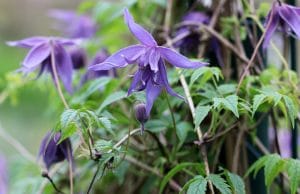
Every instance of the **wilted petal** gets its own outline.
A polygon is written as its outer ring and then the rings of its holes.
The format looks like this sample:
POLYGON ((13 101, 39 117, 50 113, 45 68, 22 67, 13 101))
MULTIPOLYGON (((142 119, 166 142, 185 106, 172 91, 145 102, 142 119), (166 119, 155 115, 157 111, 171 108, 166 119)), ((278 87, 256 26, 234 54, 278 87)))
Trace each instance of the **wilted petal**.
POLYGON ((177 67, 190 69, 191 68, 198 68, 203 66, 208 65, 208 63, 202 62, 193 62, 189 60, 189 59, 182 55, 168 48, 159 46, 157 48, 159 51, 162 57, 166 60, 171 64, 177 67))
POLYGON ((298 38, 300 38, 300 17, 294 9, 288 6, 280 6, 280 8, 278 8, 278 12, 282 19, 287 23, 288 23, 292 30, 294 31, 298 38))
POLYGON ((59 44, 56 44, 54 45, 55 49, 55 62, 57 70, 59 77, 64 85, 65 89, 70 93, 72 93, 72 63, 70 55, 69 55, 63 47, 59 44))
POLYGON ((128 26, 128 27, 133 35, 143 44, 149 46, 156 46, 157 44, 152 35, 141 26, 140 25, 135 23, 133 18, 129 12, 128 9, 125 9, 124 12, 124 17, 125 21, 128 26))
POLYGON ((32 69, 39 65, 48 57, 49 57, 50 53, 50 48, 48 44, 44 43, 34 47, 35 48, 32 48, 25 58, 23 62, 23 66, 28 69, 32 69))
POLYGON ((146 90, 146 111, 147 115, 150 115, 151 110, 154 102, 155 100, 161 92, 162 88, 161 86, 153 84, 152 81, 148 81, 147 83, 146 90))
POLYGON ((8 40, 7 45, 12 46, 16 46, 26 48, 31 48, 37 46, 35 45, 39 45, 48 41, 48 38, 44 37, 30 37, 32 38, 27 38, 22 40, 16 41, 9 41, 8 40))
POLYGON ((102 63, 90 66, 89 69, 96 71, 103 70, 109 70, 113 68, 121 68, 127 65, 128 65, 127 60, 125 59, 127 59, 131 60, 132 58, 137 56, 137 54, 141 54, 140 55, 144 52, 145 47, 142 45, 134 45, 122 49, 117 52, 109 57, 102 63))
POLYGON ((179 98, 183 99, 185 98, 173 91, 173 90, 169 84, 167 77, 167 74, 164 63, 160 60, 159 65, 159 69, 161 81, 162 81, 165 88, 167 92, 171 95, 179 98))

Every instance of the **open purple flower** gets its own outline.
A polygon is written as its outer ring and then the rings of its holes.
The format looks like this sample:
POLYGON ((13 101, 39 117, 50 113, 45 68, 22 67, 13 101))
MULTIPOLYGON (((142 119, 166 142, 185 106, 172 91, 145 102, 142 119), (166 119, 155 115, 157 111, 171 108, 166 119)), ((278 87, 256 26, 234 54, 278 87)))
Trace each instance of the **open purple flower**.
MULTIPOLYGON (((180 36, 189 32, 190 34, 184 38, 176 42, 174 46, 180 49, 180 52, 186 55, 190 54, 189 55, 198 53, 200 43, 201 35, 201 34, 198 29, 198 26, 192 25, 191 24, 191 23, 195 23, 208 25, 209 24, 211 19, 210 16, 202 12, 195 11, 193 12, 189 12, 185 15, 183 16, 182 20, 183 26, 179 27, 175 34, 175 36, 180 36)), ((212 36, 209 41, 208 44, 208 52, 213 54, 216 58, 217 61, 220 66, 224 66, 224 63, 222 58, 220 46, 219 42, 216 38, 212 36)))
POLYGON ((70 162, 72 162, 73 158, 72 153, 72 148, 71 143, 69 139, 66 139, 59 143, 61 136, 60 132, 53 134, 49 131, 43 139, 40 146, 39 156, 42 157, 44 163, 47 169, 49 170, 51 166, 66 159, 70 162))
POLYGON ((0 155, 0 194, 7 194, 8 192, 8 167, 4 156, 0 155))
POLYGON ((148 116, 155 100, 164 88, 171 95, 183 98, 174 92, 168 83, 167 74, 164 60, 177 67, 184 68, 197 68, 206 65, 206 63, 196 62, 192 62, 187 58, 171 49, 162 46, 158 46, 152 35, 141 26, 135 23, 133 18, 127 9, 124 9, 124 15, 125 21, 132 34, 139 40, 141 44, 129 46, 120 50, 106 59, 103 63, 97 64, 90 67, 91 70, 99 71, 100 70, 108 70, 114 68, 121 68, 125 67, 129 64, 138 63, 138 70, 135 74, 131 85, 128 91, 128 96, 134 91, 139 91, 146 90, 146 109, 148 116))
POLYGON ((90 38, 94 36, 96 34, 98 27, 93 19, 87 15, 78 15, 76 12, 68 10, 53 10, 48 14, 52 17, 56 19, 61 23, 57 27, 58 29, 62 31, 65 36, 72 38, 90 38))
POLYGON ((285 4, 286 3, 282 3, 279 1, 275 1, 273 4, 271 9, 267 16, 265 24, 267 28, 266 29, 266 33, 263 45, 263 48, 266 48, 270 41, 273 34, 277 28, 282 31, 290 35, 294 33, 299 40, 300 38, 300 8, 285 4))
POLYGON ((8 45, 12 46, 16 46, 26 48, 31 50, 29 52, 22 63, 22 66, 20 70, 26 74, 35 70, 40 66, 40 70, 39 75, 46 71, 51 73, 53 80, 55 75, 53 74, 51 54, 53 51, 54 55, 54 60, 58 75, 67 91, 71 93, 72 91, 72 61, 69 53, 65 50, 64 46, 70 46, 75 45, 75 42, 72 40, 60 38, 48 37, 31 37, 33 38, 22 39, 24 40, 14 41, 8 42, 8 45))

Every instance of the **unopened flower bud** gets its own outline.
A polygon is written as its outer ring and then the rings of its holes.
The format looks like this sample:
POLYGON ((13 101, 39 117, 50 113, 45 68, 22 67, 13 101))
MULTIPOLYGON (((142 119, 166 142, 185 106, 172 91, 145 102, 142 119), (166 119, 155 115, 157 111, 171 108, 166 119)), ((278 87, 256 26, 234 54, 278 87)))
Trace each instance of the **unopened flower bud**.
POLYGON ((144 128, 144 124, 148 121, 149 117, 146 112, 146 105, 143 103, 139 103, 141 104, 137 104, 135 107, 135 115, 136 119, 140 122, 141 126, 141 131, 143 134, 144 128))

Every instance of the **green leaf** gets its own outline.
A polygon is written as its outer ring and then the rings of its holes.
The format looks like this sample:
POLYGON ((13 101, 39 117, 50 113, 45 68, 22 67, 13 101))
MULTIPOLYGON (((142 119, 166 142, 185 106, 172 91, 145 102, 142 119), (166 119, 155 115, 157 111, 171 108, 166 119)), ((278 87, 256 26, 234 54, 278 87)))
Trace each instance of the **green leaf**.
POLYGON ((206 193, 207 181, 206 179, 201 176, 198 176, 196 180, 190 184, 190 185, 187 191, 187 194, 204 194, 206 193))
POLYGON ((276 154, 273 154, 268 156, 266 161, 265 162, 265 166, 264 170, 265 174, 265 182, 268 187, 270 187, 271 184, 276 177, 284 168, 285 162, 280 156, 276 154))
POLYGON ((106 117, 100 117, 99 120, 100 124, 102 125, 105 130, 114 136, 115 136, 115 134, 113 130, 112 129, 112 125, 110 119, 109 119, 106 117))
POLYGON ((187 162, 189 163, 182 163, 178 164, 167 173, 164 177, 160 185, 159 193, 161 194, 163 191, 166 185, 169 181, 175 174, 179 172, 183 169, 189 167, 193 167, 204 168, 202 167, 204 166, 199 163, 191 163, 187 162))
POLYGON ((254 117, 255 113, 258 108, 264 101, 267 97, 266 95, 262 94, 257 94, 259 95, 255 95, 253 101, 253 108, 252 117, 254 117))
POLYGON ((291 192, 292 194, 296 194, 298 188, 300 183, 300 161, 298 161, 300 160, 290 159, 287 164, 287 171, 290 182, 290 186, 291 192))
POLYGON ((176 130, 176 134, 182 144, 185 141, 188 133, 188 130, 189 132, 192 128, 191 124, 188 122, 181 122, 177 125, 176 130))
POLYGON ((184 194, 185 192, 193 182, 200 178, 200 179, 203 178, 204 180, 204 177, 200 175, 195 176, 192 180, 191 178, 188 182, 186 182, 182 188, 182 190, 178 193, 180 194, 184 194))
POLYGON ((60 121, 60 126, 61 128, 65 128, 75 121, 77 121, 78 117, 78 111, 73 109, 68 109, 64 111, 61 116, 60 121))
POLYGON ((226 176, 228 179, 228 183, 229 181, 231 186, 234 193, 232 194, 246 194, 244 181, 243 180, 241 177, 235 174, 231 173, 227 171, 226 172, 226 176))
POLYGON ((224 84, 219 86, 218 85, 217 89, 220 94, 224 95, 228 94, 233 93, 236 91, 236 84, 224 84))
POLYGON ((108 96, 103 102, 97 111, 97 113, 100 113, 103 109, 104 108, 109 105, 113 103, 126 97, 127 97, 127 93, 123 91, 119 91, 114 93, 113 93, 108 96))
POLYGON ((215 98, 213 99, 214 105, 213 103, 214 108, 216 108, 220 106, 221 104, 224 105, 225 108, 230 110, 230 111, 234 113, 234 114, 237 118, 239 117, 238 108, 238 96, 236 95, 230 95, 225 98, 215 98))
POLYGON ((288 113, 292 126, 294 129, 296 114, 297 116, 297 111, 295 109, 296 106, 291 98, 285 95, 283 97, 288 113))
POLYGON ((211 109, 211 106, 204 106, 198 105, 195 110, 195 119, 194 121, 195 127, 199 126, 204 119, 208 114, 211 109))
POLYGON ((223 78, 223 76, 220 69, 215 67, 203 67, 194 71, 194 73, 192 74, 189 86, 192 86, 196 80, 198 80, 200 76, 201 78, 200 83, 203 84, 205 83, 214 76, 218 82, 220 77, 223 78))
POLYGON ((95 142, 95 145, 94 145, 97 150, 103 153, 105 153, 109 151, 113 150, 113 145, 112 141, 100 140, 99 140, 95 142))
POLYGON ((226 181, 219 175, 213 174, 211 174, 206 178, 211 181, 214 186, 222 193, 220 194, 231 194, 231 192, 229 188, 230 188, 228 184, 226 184, 226 181))

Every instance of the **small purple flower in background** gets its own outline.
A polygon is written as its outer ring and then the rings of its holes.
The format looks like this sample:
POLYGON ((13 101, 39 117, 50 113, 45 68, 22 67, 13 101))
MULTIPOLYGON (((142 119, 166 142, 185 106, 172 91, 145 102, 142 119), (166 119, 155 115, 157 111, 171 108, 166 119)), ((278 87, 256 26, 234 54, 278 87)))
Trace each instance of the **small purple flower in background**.
POLYGON ((49 170, 51 166, 66 159, 70 162, 73 162, 72 149, 71 143, 69 139, 68 138, 59 143, 61 136, 60 132, 53 134, 49 131, 43 139, 40 146, 39 156, 42 157, 44 163, 47 169, 48 170, 49 170))
POLYGON ((75 12, 70 10, 51 10, 49 14, 51 17, 57 19, 60 23, 57 27, 57 29, 61 30, 65 36, 72 38, 89 38, 93 37, 96 33, 98 29, 98 27, 93 19, 87 15, 79 15, 75 12))
POLYGON ((165 47, 159 46, 150 33, 146 31, 143 27, 135 23, 133 18, 127 9, 124 9, 124 15, 125 21, 130 31, 142 44, 134 45, 122 49, 109 57, 102 63, 90 66, 90 69, 95 71, 104 70, 109 70, 113 68, 121 68, 125 67, 129 64, 138 63, 138 70, 133 77, 132 83, 128 91, 128 96, 134 91, 139 91, 146 90, 146 109, 147 115, 149 115, 154 102, 164 88, 171 95, 183 98, 173 91, 168 82, 164 59, 176 67, 185 68, 197 68, 208 64, 199 62, 192 62, 187 58, 171 49, 165 47))
POLYGON ((8 42, 8 45, 12 46, 16 46, 26 48, 31 50, 29 52, 22 63, 22 67, 20 69, 23 73, 27 74, 37 69, 40 65, 40 69, 39 76, 45 71, 50 72, 54 80, 54 74, 53 74, 51 54, 53 50, 54 56, 54 60, 58 75, 67 91, 70 93, 72 92, 72 61, 69 53, 65 50, 64 46, 75 46, 75 41, 68 39, 59 38, 51 37, 31 37, 33 38, 22 39, 24 40, 14 41, 8 42))
POLYGON ((275 1, 273 4, 271 9, 267 16, 265 24, 266 28, 266 32, 264 41, 263 46, 263 48, 266 48, 270 42, 271 38, 273 34, 277 28, 282 31, 290 35, 294 32, 297 38, 300 39, 300 8, 298 7, 291 6, 284 3, 278 2, 280 1, 275 1))
MULTIPOLYGON (((116 75, 116 70, 114 69, 109 70, 105 70, 95 71, 88 69, 86 73, 83 76, 80 82, 81 84, 79 85, 81 85, 90 80, 91 80, 104 76, 110 76, 115 77, 116 75)), ((101 49, 95 56, 92 60, 89 66, 92 66, 101 63, 106 60, 109 56, 109 54, 107 50, 105 49, 101 49)))
MULTIPOLYGON (((175 47, 180 49, 180 52, 186 55, 190 54, 194 54, 198 53, 200 43, 201 35, 198 29, 198 26, 190 25, 189 26, 189 22, 191 23, 195 22, 196 23, 208 25, 210 22, 210 16, 204 13, 200 12, 190 12, 185 15, 184 15, 182 19, 183 25, 179 27, 175 34, 175 36, 181 36, 181 35, 186 33, 190 33, 188 36, 175 43, 175 47)), ((209 41, 208 52, 210 52, 214 54, 219 65, 222 66, 224 65, 221 53, 220 46, 218 41, 215 37, 211 37, 209 41)))
POLYGON ((83 48, 73 47, 72 48, 68 50, 69 55, 70 54, 72 62, 73 68, 73 69, 77 70, 82 68, 86 65, 87 57, 86 51, 83 48))
POLYGON ((0 194, 7 194, 8 192, 8 169, 6 161, 4 156, 0 155, 0 194))

